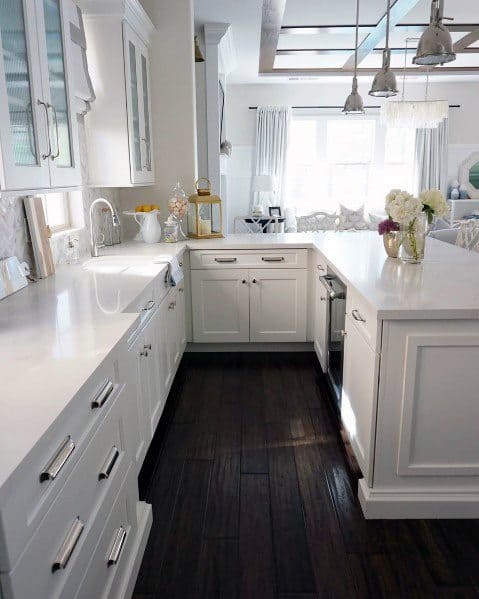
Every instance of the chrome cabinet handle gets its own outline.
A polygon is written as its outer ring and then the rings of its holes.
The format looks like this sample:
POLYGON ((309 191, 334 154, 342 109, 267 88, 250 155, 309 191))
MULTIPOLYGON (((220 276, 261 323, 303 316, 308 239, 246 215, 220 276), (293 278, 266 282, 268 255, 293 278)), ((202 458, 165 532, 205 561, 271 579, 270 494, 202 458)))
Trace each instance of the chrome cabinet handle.
POLYGON ((253 285, 254 284, 258 283, 257 282, 257 281, 254 277, 252 280, 253 285))
POLYGON ((342 337, 346 337, 347 335, 347 331, 345 330, 341 330, 340 332, 342 337))
POLYGON ((52 154, 52 148, 50 134, 50 129, 51 129, 49 112, 50 104, 47 103, 42 101, 43 100, 38 99, 37 101, 38 105, 40 105, 44 107, 45 111, 47 127, 48 143, 48 153, 42 155, 42 159, 45 160, 51 156, 52 154))
POLYGON ((108 378, 104 383, 101 389, 93 401, 92 400, 91 407, 94 409, 102 407, 110 396, 114 388, 113 382, 108 378))
POLYGON ((157 303, 153 300, 150 300, 145 306, 142 310, 143 311, 149 311, 153 309, 156 304, 157 303))
POLYGON ((149 353, 148 354, 148 350, 144 349, 146 350, 140 352, 140 356, 143 357, 148 357, 149 353))
POLYGON ((183 293, 184 292, 184 288, 179 288, 178 291, 179 293, 183 293))
POLYGON ((352 315, 355 320, 361 322, 365 323, 367 321, 361 315, 358 310, 354 309, 353 311, 352 309, 352 315))
POLYGON ((235 257, 231 257, 233 258, 214 258, 215 262, 220 263, 233 263, 237 262, 237 258, 235 257))
POLYGON ((124 527, 122 525, 117 531, 114 536, 112 546, 107 562, 107 566, 109 567, 113 565, 116 565, 121 555, 122 550, 126 539, 127 533, 124 527))
POLYGON ((83 531, 84 525, 78 516, 73 523, 63 543, 60 548, 53 564, 52 565, 52 572, 55 572, 60 569, 64 569, 68 563, 80 537, 83 531))
POLYGON ((282 256, 278 257, 272 256, 270 257, 262 257, 262 261, 267 262, 284 262, 285 260, 286 259, 282 256))
POLYGON ((152 346, 151 342, 150 344, 145 344, 144 347, 145 350, 150 350, 151 352, 152 346))
POLYGON ((55 456, 44 468, 40 475, 40 482, 42 482, 55 479, 75 449, 75 444, 69 435, 59 448, 55 456))
POLYGON ((120 454, 120 453, 116 446, 113 446, 98 476, 99 480, 103 480, 108 479, 111 473, 120 454))
POLYGON ((176 303, 175 301, 174 301, 169 304, 168 309, 171 310, 175 309, 176 303))
POLYGON ((51 105, 52 111, 53 111, 55 128, 56 136, 57 147, 57 151, 55 154, 51 154, 51 157, 52 161, 59 157, 59 153, 60 155, 59 140, 59 134, 58 123, 57 112, 55 106, 51 105))

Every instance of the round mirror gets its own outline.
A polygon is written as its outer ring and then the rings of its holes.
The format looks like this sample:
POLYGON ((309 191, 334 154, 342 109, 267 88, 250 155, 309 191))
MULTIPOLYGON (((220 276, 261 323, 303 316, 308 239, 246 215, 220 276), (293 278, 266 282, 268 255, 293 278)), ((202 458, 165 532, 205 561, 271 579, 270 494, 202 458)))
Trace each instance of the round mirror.
POLYGON ((470 183, 474 188, 479 190, 479 162, 476 162, 476 163, 472 165, 469 171, 469 181, 470 183))

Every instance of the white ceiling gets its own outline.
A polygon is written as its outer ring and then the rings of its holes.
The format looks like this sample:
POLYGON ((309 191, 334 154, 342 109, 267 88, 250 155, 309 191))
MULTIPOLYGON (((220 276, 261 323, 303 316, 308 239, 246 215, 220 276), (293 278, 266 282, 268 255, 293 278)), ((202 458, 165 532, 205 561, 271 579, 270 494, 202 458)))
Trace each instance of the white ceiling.
MULTIPOLYGON (((195 0, 195 23, 197 30, 206 22, 231 23, 234 40, 238 55, 238 67, 229 77, 230 84, 251 83, 289 82, 291 77, 258 77, 259 54, 263 0, 195 0)), ((286 9, 283 21, 283 26, 326 25, 352 25, 355 21, 356 0, 287 0, 286 9)), ((319 35, 281 35, 278 48, 300 48, 354 47, 354 40, 351 34, 323 33, 319 35)), ((478 0, 445 0, 445 15, 454 17, 457 23, 479 23, 478 0)), ((360 7, 360 24, 375 25, 385 12, 386 0, 362 0, 360 7)), ((301 57, 302 66, 342 66, 349 55, 341 55, 335 56, 301 57)), ((401 22, 410 24, 429 22, 430 0, 420 0, 418 4, 401 22)), ((280 56, 276 58, 275 66, 297 66, 297 56, 280 56)), ((479 61, 478 55, 463 55, 458 57, 457 66, 471 64, 471 60, 479 61)), ((364 66, 379 67, 381 60, 380 55, 371 55, 364 61, 364 66)), ((391 39, 392 45, 403 46, 404 33, 393 33, 391 39)), ((442 75, 439 79, 455 81, 472 77, 460 75, 442 75)), ((393 56, 392 64, 396 69, 404 62, 404 56, 393 56)), ((350 76, 330 78, 338 82, 350 76)), ((453 34, 454 39, 462 34, 453 34)))

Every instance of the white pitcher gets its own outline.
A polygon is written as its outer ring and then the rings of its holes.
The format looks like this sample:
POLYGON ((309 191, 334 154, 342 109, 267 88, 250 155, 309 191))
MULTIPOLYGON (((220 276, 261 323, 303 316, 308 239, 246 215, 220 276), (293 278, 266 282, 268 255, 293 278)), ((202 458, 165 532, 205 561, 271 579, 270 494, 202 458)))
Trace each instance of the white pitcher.
POLYGON ((157 209, 150 212, 136 212, 134 218, 140 227, 140 231, 143 241, 150 244, 159 242, 161 238, 161 226, 158 219, 159 212, 157 209))

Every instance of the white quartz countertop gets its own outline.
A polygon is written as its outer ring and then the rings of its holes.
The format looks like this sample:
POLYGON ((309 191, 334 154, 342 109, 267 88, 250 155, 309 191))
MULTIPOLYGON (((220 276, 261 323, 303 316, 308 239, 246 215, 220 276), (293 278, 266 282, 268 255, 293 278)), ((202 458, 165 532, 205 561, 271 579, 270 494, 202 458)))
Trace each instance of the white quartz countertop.
POLYGON ((226 239, 188 242, 189 249, 209 249, 213 250, 279 248, 306 248, 318 250, 326 259, 330 268, 345 282, 357 290, 375 310, 379 318, 395 319, 468 318, 479 318, 479 254, 431 238, 427 238, 425 258, 422 264, 406 264, 386 256, 380 235, 373 231, 349 232, 328 231, 314 234, 278 234, 228 235, 226 239))
POLYGON ((133 243, 110 247, 104 253, 116 255, 111 259, 92 259, 92 268, 99 264, 99 270, 85 270, 83 264, 60 267, 54 276, 32 284, 0 302, 0 488, 7 479, 54 422, 79 390, 119 342, 135 328, 139 314, 124 312, 157 276, 166 270, 166 263, 156 264, 152 261, 158 256, 172 253, 181 254, 186 244, 163 244, 149 245, 133 243))
POLYGON ((317 249, 326 259, 331 269, 365 298, 377 312, 379 318, 479 318, 479 254, 468 252, 433 239, 427 239, 426 257, 422 265, 408 265, 386 257, 380 237, 374 232, 326 232, 314 234, 278 234, 230 235, 223 239, 202 241, 194 240, 173 245, 132 242, 102 250, 106 258, 91 259, 89 270, 80 265, 60 267, 54 276, 31 285, 0 303, 0 488, 58 417, 78 391, 118 343, 137 325, 138 314, 124 312, 128 307, 167 266, 155 263, 155 257, 173 254, 179 256, 186 248, 221 251, 238 249, 291 248, 317 249))

